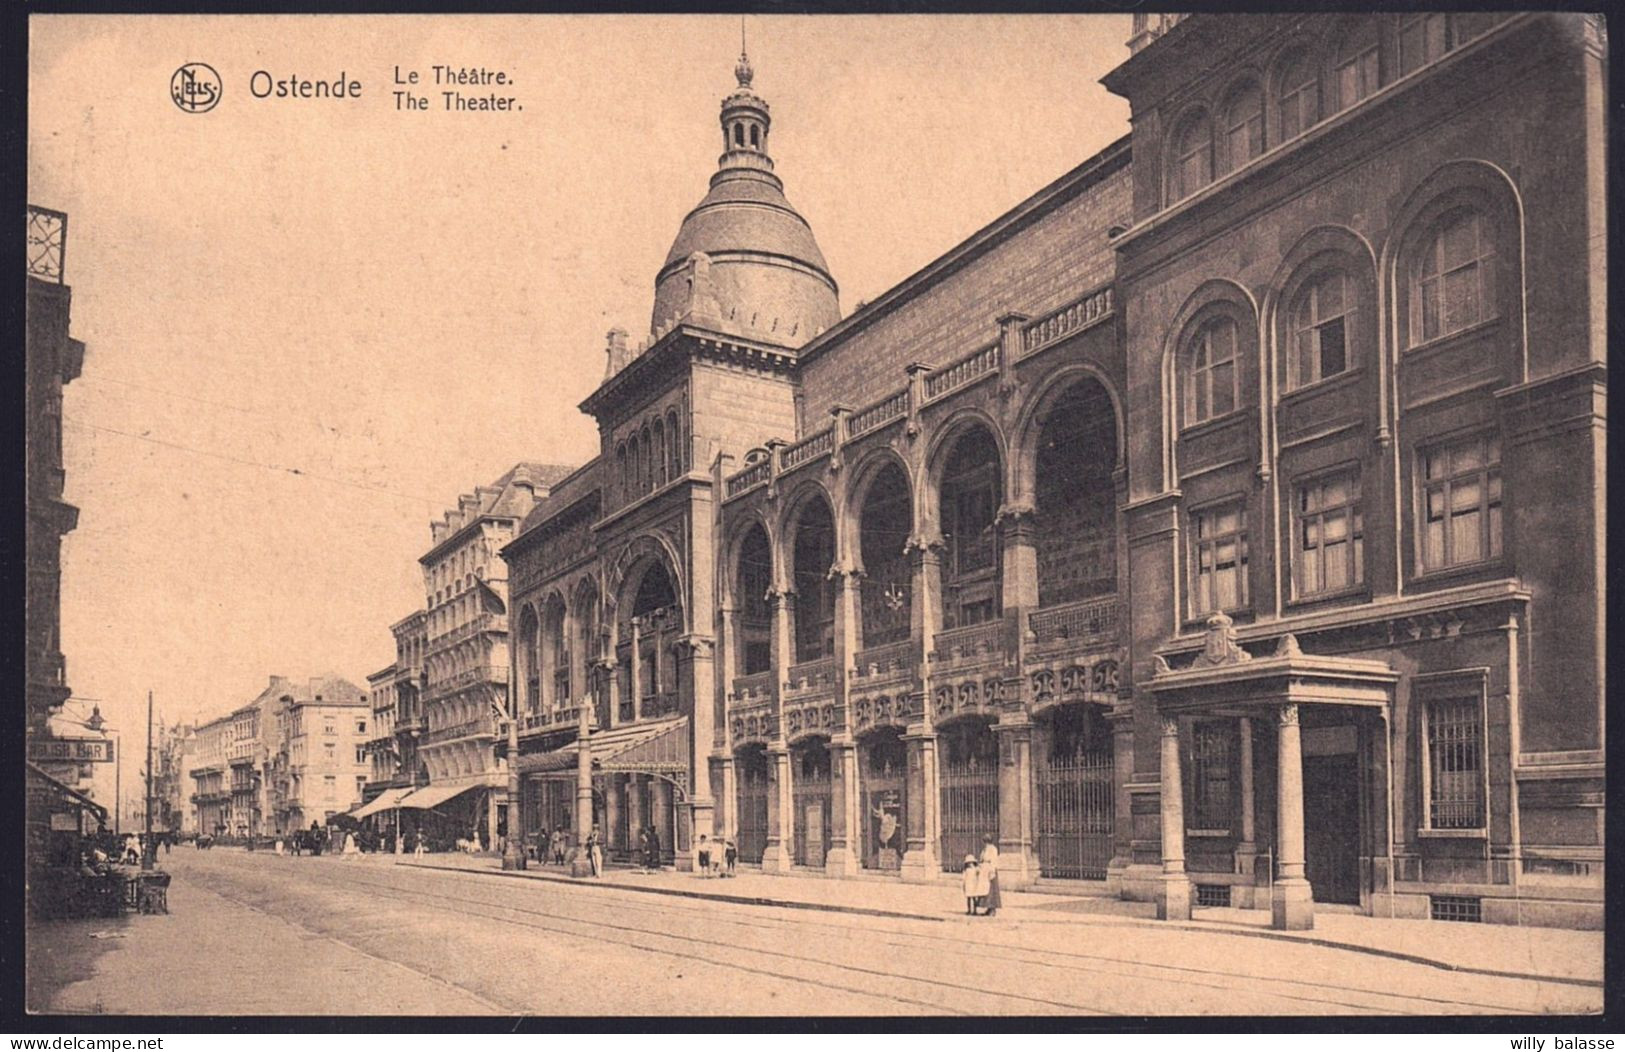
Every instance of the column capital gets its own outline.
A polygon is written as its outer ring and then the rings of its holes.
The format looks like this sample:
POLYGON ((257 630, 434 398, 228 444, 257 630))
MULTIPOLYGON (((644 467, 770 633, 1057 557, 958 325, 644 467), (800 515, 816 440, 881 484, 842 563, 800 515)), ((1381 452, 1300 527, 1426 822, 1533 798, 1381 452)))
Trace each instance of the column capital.
POLYGON ((1298 704, 1294 703, 1288 703, 1277 707, 1276 715, 1279 726, 1297 726, 1299 722, 1298 704))
POLYGON ((946 542, 939 531, 934 530, 911 535, 905 544, 904 550, 907 555, 924 555, 928 554, 940 557, 946 546, 946 542))
POLYGON ((1160 716, 1161 736, 1164 738, 1177 738, 1179 733, 1179 722, 1177 717, 1169 716, 1160 716))

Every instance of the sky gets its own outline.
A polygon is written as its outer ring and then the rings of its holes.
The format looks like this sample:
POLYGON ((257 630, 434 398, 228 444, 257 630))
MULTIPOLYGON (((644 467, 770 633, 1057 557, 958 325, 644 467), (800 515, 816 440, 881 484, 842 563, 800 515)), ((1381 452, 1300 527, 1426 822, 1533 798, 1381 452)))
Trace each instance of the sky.
MULTIPOLYGON (((128 734, 141 732, 148 689, 164 719, 210 720, 252 699, 273 673, 298 678, 333 672, 358 683, 394 659, 389 625, 423 604, 418 558, 430 546, 429 521, 519 460, 578 464, 597 452, 596 426, 575 407, 603 380, 605 331, 623 325, 636 343, 647 330, 655 275, 685 213, 702 198, 721 149, 718 103, 733 87, 741 24, 735 16, 34 16, 30 22, 29 201, 70 214, 65 277, 73 289, 72 334, 87 344, 85 367, 64 394, 65 497, 82 511, 63 548, 62 646, 73 691, 128 734), (497 90, 521 107, 502 113, 447 113, 431 81, 433 64, 503 70, 513 85, 497 90), (183 62, 208 62, 225 88, 211 112, 186 114, 170 100, 170 78, 183 62), (258 69, 274 79, 360 80, 359 100, 253 98, 258 69), (396 109, 395 70, 418 71, 429 111, 396 109)), ((1128 107, 1096 82, 1127 56, 1128 16, 749 16, 745 19, 756 90, 771 104, 775 168, 814 232, 840 288, 843 314, 874 298, 1126 132, 1128 107)))

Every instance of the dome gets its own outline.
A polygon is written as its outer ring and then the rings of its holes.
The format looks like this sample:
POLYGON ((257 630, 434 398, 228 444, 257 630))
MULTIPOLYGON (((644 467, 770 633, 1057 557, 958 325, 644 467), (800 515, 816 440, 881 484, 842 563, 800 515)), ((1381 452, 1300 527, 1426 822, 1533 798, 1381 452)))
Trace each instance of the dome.
POLYGON ((744 54, 735 72, 740 86, 721 103, 724 150, 706 196, 684 219, 658 276, 650 329, 658 334, 679 318, 694 317, 778 343, 798 345, 839 321, 838 290, 808 223, 787 200, 766 148, 770 122, 767 103, 751 90, 752 71, 744 54))

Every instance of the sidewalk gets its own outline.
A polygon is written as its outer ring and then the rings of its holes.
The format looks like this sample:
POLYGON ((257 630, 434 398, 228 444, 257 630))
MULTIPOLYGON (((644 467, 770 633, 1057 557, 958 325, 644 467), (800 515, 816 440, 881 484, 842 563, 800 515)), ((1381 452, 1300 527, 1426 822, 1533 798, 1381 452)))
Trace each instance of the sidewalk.
MULTIPOLYGON (((1147 926, 1184 929, 1261 940, 1286 940, 1434 966, 1444 970, 1602 986, 1603 932, 1376 918, 1358 914, 1320 911, 1311 932, 1290 932, 1270 930, 1267 910, 1196 909, 1191 922, 1157 922, 1154 904, 1127 901, 1096 893, 1069 894, 1052 886, 1043 892, 1005 891, 1002 915, 1015 924, 1073 924, 1147 926)), ((597 879, 572 879, 565 868, 532 864, 523 872, 501 871, 499 858, 436 853, 418 861, 402 855, 396 864, 436 869, 475 872, 495 877, 547 881, 737 903, 941 922, 964 915, 964 902, 956 883, 905 884, 892 877, 827 878, 817 874, 767 875, 749 868, 726 880, 667 870, 655 873, 613 866, 597 879)), ((368 857, 386 863, 396 860, 388 855, 368 857)))

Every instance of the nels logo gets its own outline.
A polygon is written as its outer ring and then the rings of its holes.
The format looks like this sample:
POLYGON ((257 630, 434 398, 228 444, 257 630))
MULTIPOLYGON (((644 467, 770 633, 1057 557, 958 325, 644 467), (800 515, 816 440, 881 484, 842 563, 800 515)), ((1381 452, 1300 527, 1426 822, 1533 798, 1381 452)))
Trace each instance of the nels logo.
POLYGON ((206 63, 193 62, 182 65, 171 77, 170 96, 178 108, 187 113, 206 113, 216 106, 222 94, 222 83, 218 73, 206 63))

